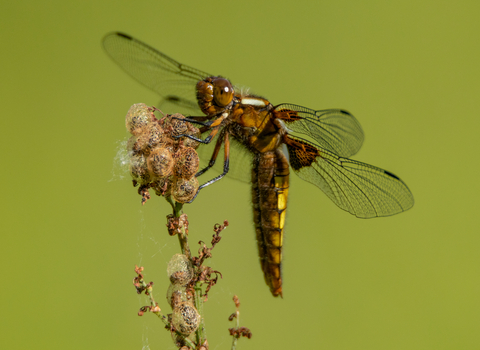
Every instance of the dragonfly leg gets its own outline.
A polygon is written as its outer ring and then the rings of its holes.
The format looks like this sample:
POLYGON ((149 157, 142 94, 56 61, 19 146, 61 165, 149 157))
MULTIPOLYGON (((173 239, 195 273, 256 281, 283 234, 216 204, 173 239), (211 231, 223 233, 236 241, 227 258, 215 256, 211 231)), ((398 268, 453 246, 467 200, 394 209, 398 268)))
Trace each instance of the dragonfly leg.
MULTIPOLYGON (((230 146, 228 132, 225 132, 224 141, 223 139, 224 147, 224 162, 223 173, 209 181, 201 185, 198 189, 195 195, 189 203, 193 202, 196 197, 201 189, 214 183, 221 179, 227 174, 229 170, 229 166, 230 146)), ((200 173, 203 173, 210 168, 214 164, 220 148, 222 142, 218 140, 215 149, 214 153, 208 167, 200 171, 196 176, 200 173)))
POLYGON ((197 120, 204 117, 192 117, 198 119, 183 118, 174 118, 180 120, 189 122, 191 121, 198 124, 203 125, 200 129, 202 133, 209 129, 212 129, 212 131, 206 139, 202 140, 193 136, 184 134, 176 136, 173 138, 187 137, 191 139, 201 143, 208 144, 215 136, 218 130, 222 123, 228 115, 226 112, 221 115, 213 120, 206 122, 200 122, 197 120))
MULTIPOLYGON (((177 135, 179 136, 174 136, 175 139, 177 139, 181 137, 186 137, 188 138, 196 141, 203 144, 209 144, 214 137, 215 137, 219 130, 218 126, 217 128, 213 128, 209 135, 203 140, 194 136, 185 134, 177 135)), ((184 120, 186 119, 181 119, 184 120)))
POLYGON ((206 117, 184 117, 186 118, 173 117, 172 119, 180 120, 185 122, 189 122, 195 124, 209 127, 210 126, 211 126, 214 121, 213 120, 205 121, 201 121, 206 119, 206 117))
POLYGON ((223 143, 223 138, 221 137, 219 137, 216 143, 213 153, 209 162, 207 166, 198 172, 196 173, 195 177, 198 177, 202 175, 203 174, 215 164, 217 156, 218 156, 221 146, 223 143))

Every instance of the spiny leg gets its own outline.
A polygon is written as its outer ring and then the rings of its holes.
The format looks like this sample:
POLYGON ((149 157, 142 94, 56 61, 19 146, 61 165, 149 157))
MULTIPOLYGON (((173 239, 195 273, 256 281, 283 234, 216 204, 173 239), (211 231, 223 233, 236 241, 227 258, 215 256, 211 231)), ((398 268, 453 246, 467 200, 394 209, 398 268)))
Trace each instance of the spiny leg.
MULTIPOLYGON (((223 141, 224 145, 224 164, 223 173, 209 181, 200 186, 197 191, 195 195, 189 203, 191 203, 196 197, 201 189, 214 183, 221 179, 228 173, 229 169, 229 163, 230 149, 229 136, 228 132, 225 132, 223 141)), ((200 171, 196 176, 200 173, 202 173, 209 169, 215 162, 217 156, 219 152, 220 147, 222 143, 221 138, 218 139, 216 146, 208 167, 200 171)))
POLYGON ((224 138, 220 137, 219 137, 216 142, 214 150, 210 160, 207 166, 198 172, 196 173, 195 177, 198 177, 202 175, 203 174, 215 164, 217 156, 218 156, 222 143, 223 145, 224 138))
MULTIPOLYGON (((209 144, 219 131, 219 127, 214 127, 216 128, 213 128, 209 135, 204 139, 198 138, 194 136, 185 134, 183 134, 173 137, 176 139, 183 137, 187 137, 188 138, 196 141, 203 144, 209 144)), ((209 128, 205 129, 208 130, 208 129, 209 128)))
POLYGON ((172 119, 180 120, 186 122, 191 122, 189 123, 205 126, 210 127, 214 122, 214 120, 206 121, 204 121, 209 119, 209 117, 203 116, 201 117, 183 117, 185 118, 173 117, 172 119))
MULTIPOLYGON (((186 118, 174 118, 180 120, 189 122, 190 121, 194 122, 198 124, 203 125, 200 129, 201 133, 202 133, 209 129, 212 129, 212 132, 203 140, 192 135, 183 134, 173 137, 176 139, 183 137, 187 137, 200 143, 206 144, 210 143, 212 139, 216 136, 221 124, 225 118, 226 114, 219 117, 214 120, 206 122, 198 122, 198 120, 186 118)), ((194 117, 197 118, 204 118, 202 117, 194 117)))

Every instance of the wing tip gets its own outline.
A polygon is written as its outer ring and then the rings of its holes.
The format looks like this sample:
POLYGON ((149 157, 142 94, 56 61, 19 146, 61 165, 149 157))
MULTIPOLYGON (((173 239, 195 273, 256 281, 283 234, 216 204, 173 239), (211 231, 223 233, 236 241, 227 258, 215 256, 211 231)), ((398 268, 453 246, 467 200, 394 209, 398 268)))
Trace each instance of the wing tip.
POLYGON ((125 33, 118 31, 112 31, 114 32, 110 32, 105 35, 104 39, 111 37, 120 37, 129 40, 135 40, 131 36, 125 33))
POLYGON ((134 39, 130 36, 124 33, 120 32, 115 32, 112 34, 116 34, 116 35, 124 38, 129 40, 133 40, 134 39))
POLYGON ((384 170, 384 172, 385 174, 398 180, 400 180, 400 178, 394 174, 386 170, 384 170))
POLYGON ((345 110, 341 109, 339 111, 340 113, 348 115, 353 117, 353 115, 349 112, 345 110))

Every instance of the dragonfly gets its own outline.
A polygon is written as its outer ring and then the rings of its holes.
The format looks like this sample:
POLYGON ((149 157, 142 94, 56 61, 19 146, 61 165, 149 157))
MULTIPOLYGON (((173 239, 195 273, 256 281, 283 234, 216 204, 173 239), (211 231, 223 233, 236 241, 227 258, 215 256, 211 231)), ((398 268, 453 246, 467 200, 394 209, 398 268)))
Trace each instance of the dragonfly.
POLYGON ((357 119, 348 111, 341 109, 315 110, 289 103, 273 104, 266 99, 234 86, 227 78, 210 74, 180 63, 150 46, 124 33, 114 32, 104 36, 103 46, 107 53, 125 72, 162 97, 162 102, 179 112, 183 110, 191 112, 185 120, 197 124, 204 138, 196 138, 200 143, 214 145, 205 167, 197 173, 197 177, 205 173, 216 164, 217 158, 223 148, 223 166, 219 175, 200 186, 198 191, 228 175, 234 155, 239 155, 239 168, 250 169, 250 177, 253 208, 253 218, 261 267, 267 284, 273 296, 283 296, 282 285, 282 262, 284 231, 290 179, 290 169, 302 179, 318 187, 340 208, 360 218, 386 217, 403 212, 411 208, 414 203, 413 195, 405 183, 392 172, 351 159, 360 149, 364 140, 364 133, 357 119))

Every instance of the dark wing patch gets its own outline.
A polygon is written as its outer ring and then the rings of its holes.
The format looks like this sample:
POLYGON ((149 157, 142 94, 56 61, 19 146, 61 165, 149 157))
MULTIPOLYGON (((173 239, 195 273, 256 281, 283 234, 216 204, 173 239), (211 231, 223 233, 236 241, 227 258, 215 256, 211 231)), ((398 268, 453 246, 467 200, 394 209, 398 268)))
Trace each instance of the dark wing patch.
POLYGON ((298 171, 301 169, 312 165, 320 155, 320 151, 316 148, 308 143, 292 138, 288 137, 286 139, 287 143, 286 143, 289 155, 289 159, 290 165, 294 171, 298 171))
POLYGON ((364 133, 359 123, 354 116, 344 110, 336 109, 319 110, 317 111, 300 106, 291 104, 282 104, 275 107, 274 115, 283 121, 289 130, 294 132, 294 135, 299 134, 307 136, 322 148, 339 155, 343 157, 349 157, 357 153, 363 144, 364 138, 364 133))
POLYGON ((360 218, 367 218, 387 216, 393 215, 410 209, 414 203, 413 196, 406 184, 395 175, 382 169, 360 162, 338 156, 328 150, 319 148, 305 140, 287 137, 286 143, 290 158, 290 164, 299 177, 319 187, 337 206, 360 218), (313 149, 317 150, 317 155, 312 162, 313 149), (310 167, 306 163, 311 163, 310 167))

